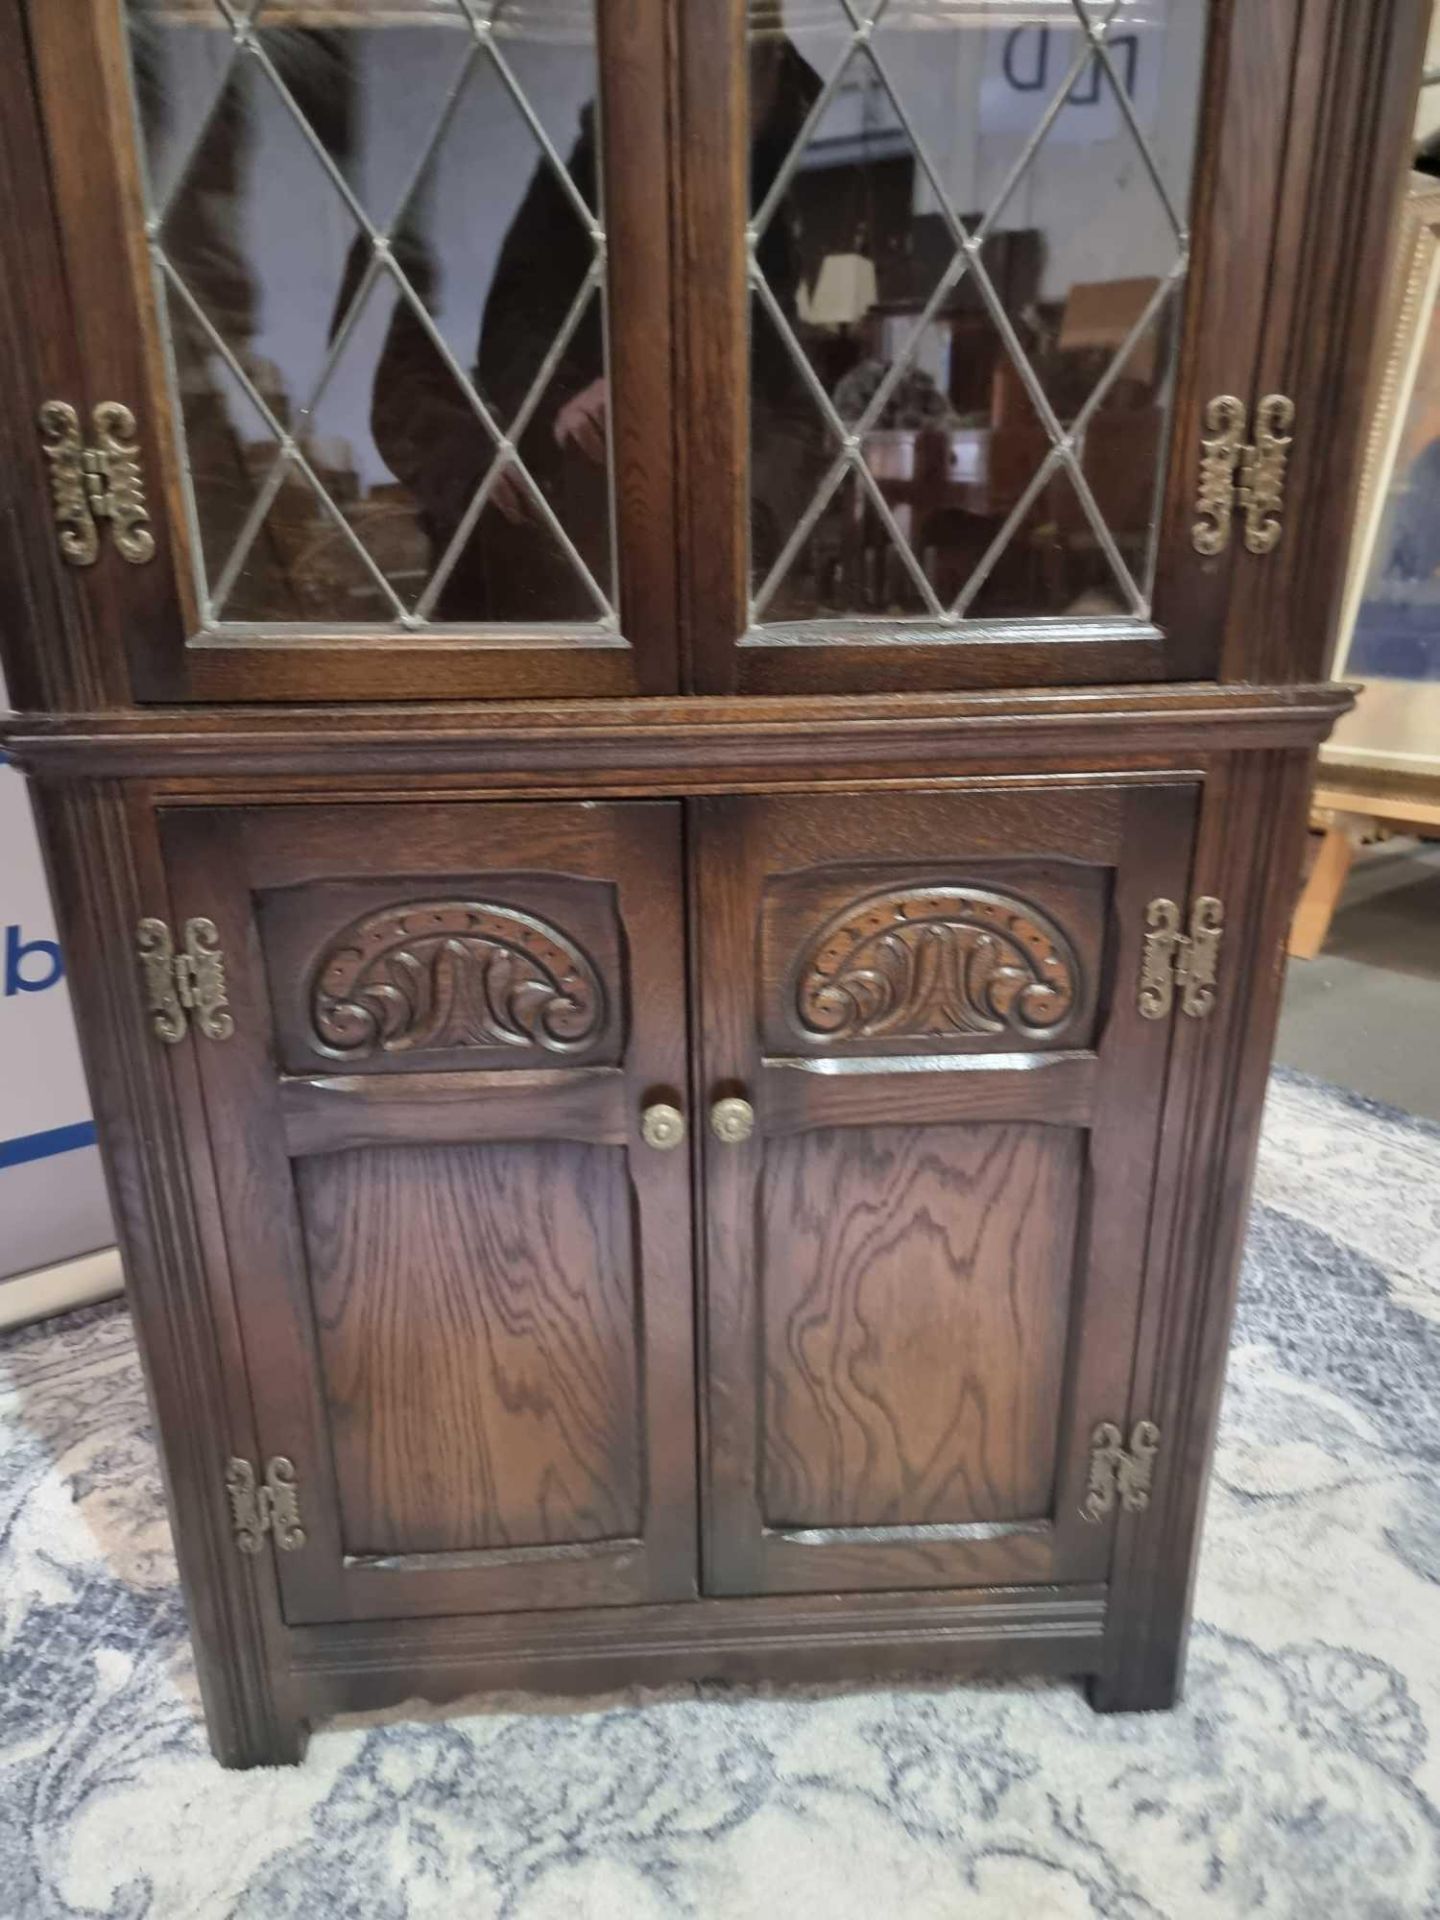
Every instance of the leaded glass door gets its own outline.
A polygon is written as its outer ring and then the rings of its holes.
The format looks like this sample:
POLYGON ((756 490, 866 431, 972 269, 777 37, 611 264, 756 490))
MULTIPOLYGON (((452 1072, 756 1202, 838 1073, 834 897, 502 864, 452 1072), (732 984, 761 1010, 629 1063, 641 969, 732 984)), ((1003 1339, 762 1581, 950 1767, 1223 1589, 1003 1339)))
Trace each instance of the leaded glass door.
POLYGON ((596 0, 99 0, 83 9, 30 8, 89 393, 70 397, 84 423, 98 404, 117 400, 135 413, 157 556, 132 569, 105 549, 86 586, 141 699, 333 699, 653 692, 675 687, 664 37, 661 0, 607 7, 596 0))
POLYGON ((699 684, 711 690, 862 690, 1202 677, 1215 672, 1233 551, 1203 556, 1194 542, 1203 410, 1213 394, 1251 395, 1273 238, 1289 45, 1280 14, 1217 0, 707 0, 686 12, 688 395, 682 418, 705 455, 689 460, 690 593, 699 684), (738 74, 729 93, 700 83, 721 56, 738 74))

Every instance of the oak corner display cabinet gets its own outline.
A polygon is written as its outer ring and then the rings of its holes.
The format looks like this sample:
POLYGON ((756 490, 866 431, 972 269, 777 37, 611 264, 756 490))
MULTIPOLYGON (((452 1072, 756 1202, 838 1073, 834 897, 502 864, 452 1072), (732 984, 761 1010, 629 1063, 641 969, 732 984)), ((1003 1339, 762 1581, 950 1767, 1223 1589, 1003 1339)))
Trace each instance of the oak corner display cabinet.
POLYGON ((1315 748, 1349 697, 1323 682, 1380 273, 1428 7, 1395 0, 0 0, 0 503, 8 747, 34 780, 150 1384, 214 1751, 228 1765, 293 1759, 323 1716, 504 1685, 566 1693, 628 1681, 1038 1669, 1085 1677, 1098 1709, 1162 1708, 1177 1698, 1202 1497, 1315 748))

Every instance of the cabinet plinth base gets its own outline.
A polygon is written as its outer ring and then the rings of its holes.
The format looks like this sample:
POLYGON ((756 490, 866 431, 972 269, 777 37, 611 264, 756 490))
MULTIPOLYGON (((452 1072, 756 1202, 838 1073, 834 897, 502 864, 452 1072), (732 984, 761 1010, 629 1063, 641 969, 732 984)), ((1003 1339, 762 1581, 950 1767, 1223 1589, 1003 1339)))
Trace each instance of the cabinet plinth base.
POLYGON ((287 1692, 297 1714, 262 1751, 216 1752, 227 1767, 296 1763, 303 1757, 306 1721, 390 1707, 415 1699, 443 1705, 480 1692, 522 1690, 563 1697, 634 1685, 654 1686, 701 1680, 862 1683, 905 1676, 1034 1673, 1073 1676, 1095 1673, 1103 1657, 1105 1588, 1096 1586, 683 1601, 650 1606, 299 1627, 289 1633, 292 1661, 287 1692))

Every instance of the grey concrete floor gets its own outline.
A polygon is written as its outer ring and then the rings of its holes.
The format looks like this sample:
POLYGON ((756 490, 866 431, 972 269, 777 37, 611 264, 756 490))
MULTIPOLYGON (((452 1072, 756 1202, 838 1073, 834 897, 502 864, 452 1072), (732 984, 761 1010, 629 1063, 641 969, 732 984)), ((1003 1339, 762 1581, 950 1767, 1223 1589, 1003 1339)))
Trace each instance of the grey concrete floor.
POLYGON ((1440 1122, 1440 845, 1397 840, 1359 853, 1322 954, 1315 960, 1290 962, 1277 1047, 1277 1061, 1440 1122))

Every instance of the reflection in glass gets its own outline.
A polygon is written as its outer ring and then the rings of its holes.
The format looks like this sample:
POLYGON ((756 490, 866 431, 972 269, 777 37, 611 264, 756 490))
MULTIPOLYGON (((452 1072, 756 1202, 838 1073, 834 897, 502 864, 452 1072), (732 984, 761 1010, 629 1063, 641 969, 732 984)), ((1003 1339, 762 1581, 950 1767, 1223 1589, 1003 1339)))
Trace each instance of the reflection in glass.
POLYGON ((750 0, 751 176, 751 619, 758 626, 841 618, 940 621, 1143 616, 1148 604, 1186 256, 1185 225, 1208 17, 1204 0, 809 0, 750 0))
POLYGON ((126 0, 160 309, 171 359, 207 623, 291 623, 421 629, 431 624, 614 626, 611 491, 593 0, 526 0, 495 13, 480 0, 229 0, 126 0))

